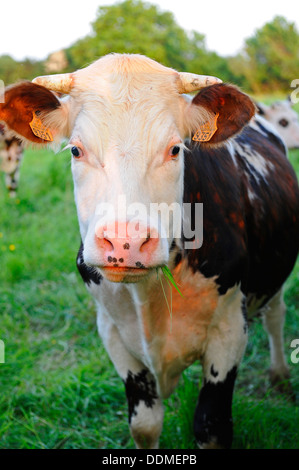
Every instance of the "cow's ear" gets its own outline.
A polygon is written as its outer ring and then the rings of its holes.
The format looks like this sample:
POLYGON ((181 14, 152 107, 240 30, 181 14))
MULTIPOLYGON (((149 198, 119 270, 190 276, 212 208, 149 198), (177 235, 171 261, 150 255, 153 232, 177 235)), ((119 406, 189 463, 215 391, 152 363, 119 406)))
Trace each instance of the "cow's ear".
POLYGON ((52 140, 51 130, 46 128, 42 123, 41 118, 60 107, 60 102, 54 94, 44 87, 30 82, 23 82, 6 88, 4 98, 4 103, 0 103, 0 121, 4 121, 8 127, 18 135, 24 138, 28 141, 36 143, 45 144, 52 140))
MULTIPOLYGON (((192 99, 192 106, 198 106, 205 109, 212 117, 211 127, 218 128, 211 137, 202 143, 213 144, 218 144, 239 133, 242 129, 250 120, 256 112, 256 107, 250 98, 245 94, 238 90, 235 86, 223 84, 216 84, 203 89, 192 99)), ((194 129, 194 134, 199 130, 194 129)), ((206 125, 209 127, 209 123, 206 125)), ((205 129, 203 128, 203 134, 205 129)))

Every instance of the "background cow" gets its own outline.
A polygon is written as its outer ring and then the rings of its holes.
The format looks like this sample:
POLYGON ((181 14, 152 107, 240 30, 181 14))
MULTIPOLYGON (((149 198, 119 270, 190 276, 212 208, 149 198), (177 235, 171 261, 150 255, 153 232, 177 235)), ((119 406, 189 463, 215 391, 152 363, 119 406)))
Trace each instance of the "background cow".
POLYGON ((257 106, 259 114, 269 121, 276 129, 280 135, 283 139, 289 149, 299 148, 299 124, 298 115, 292 108, 292 103, 289 99, 282 101, 277 101, 272 104, 268 106, 262 103, 258 103, 257 106))
POLYGON ((5 126, 0 124, 0 169, 4 172, 5 176, 5 183, 9 193, 10 197, 15 197, 19 182, 20 174, 20 168, 24 152, 24 146, 22 142, 19 138, 10 135, 10 133, 5 130, 5 126))
POLYGON ((138 448, 157 448, 163 421, 163 399, 172 393, 183 370, 197 360, 202 362, 204 379, 195 413, 194 432, 201 448, 230 447, 233 434, 231 410, 234 382, 248 340, 247 315, 262 311, 270 340, 272 382, 284 380, 289 374, 284 357, 282 332, 285 311, 281 293, 283 284, 294 265, 298 251, 299 219, 299 192, 296 177, 286 157, 284 144, 263 119, 253 119, 255 107, 249 98, 232 86, 222 84, 215 78, 181 74, 142 56, 117 54, 104 57, 83 70, 60 76, 37 78, 34 83, 22 83, 7 89, 4 103, 0 108, 0 118, 21 137, 38 144, 67 137, 71 151, 76 203, 82 241, 77 260, 78 268, 97 305, 98 329, 109 355, 125 385, 128 402, 130 430, 138 448), (203 244, 185 232, 174 235, 173 218, 149 218, 151 204, 188 204, 191 229, 196 228, 196 203, 204 203, 203 244), (170 299, 171 286, 156 273, 163 265, 168 265, 183 295, 173 289, 170 313, 163 293, 170 299), (69 94, 69 99, 60 100, 48 89, 69 94), (183 94, 199 89, 199 93, 189 102, 183 94))

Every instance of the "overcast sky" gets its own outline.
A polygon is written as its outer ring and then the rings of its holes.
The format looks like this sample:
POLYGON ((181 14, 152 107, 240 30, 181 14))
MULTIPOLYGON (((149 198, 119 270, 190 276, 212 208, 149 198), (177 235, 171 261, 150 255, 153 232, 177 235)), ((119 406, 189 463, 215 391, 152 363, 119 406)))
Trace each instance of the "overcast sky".
MULTIPOLYGON (((97 10, 100 5, 112 5, 116 0, 78 0, 51 0, 47 2, 43 0, 1 0, 0 48, 0 55, 8 54, 19 60, 28 57, 38 59, 44 59, 50 53, 70 45, 79 38, 83 37, 91 31, 90 23, 95 19, 97 10)), ((252 35, 254 31, 277 15, 281 15, 294 22, 299 30, 299 0, 249 0, 245 2, 241 0, 154 0, 150 2, 159 6, 161 10, 172 11, 178 24, 186 30, 195 30, 206 35, 206 43, 209 50, 214 50, 221 55, 233 55, 241 49, 244 43, 244 39, 252 35)))

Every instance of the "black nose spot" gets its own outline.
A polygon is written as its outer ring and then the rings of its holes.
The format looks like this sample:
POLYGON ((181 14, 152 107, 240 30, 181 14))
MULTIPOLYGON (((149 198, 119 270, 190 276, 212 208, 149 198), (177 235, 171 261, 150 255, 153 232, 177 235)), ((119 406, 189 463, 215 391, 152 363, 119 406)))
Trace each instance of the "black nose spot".
POLYGON ((112 267, 118 267, 118 264, 116 263, 112 265, 114 266, 112 267))
POLYGON ((124 259, 123 258, 119 258, 119 262, 122 263, 124 262, 124 259))
POLYGON ((112 262, 113 260, 114 259, 110 256, 108 256, 108 262, 112 262))
POLYGON ((130 247, 129 243, 125 243, 123 246, 124 249, 127 250, 130 248, 130 247))
POLYGON ((117 260, 114 256, 113 261, 115 264, 117 261, 117 260))
POLYGON ((138 261, 138 262, 135 263, 136 267, 141 268, 145 268, 145 267, 142 263, 138 261))

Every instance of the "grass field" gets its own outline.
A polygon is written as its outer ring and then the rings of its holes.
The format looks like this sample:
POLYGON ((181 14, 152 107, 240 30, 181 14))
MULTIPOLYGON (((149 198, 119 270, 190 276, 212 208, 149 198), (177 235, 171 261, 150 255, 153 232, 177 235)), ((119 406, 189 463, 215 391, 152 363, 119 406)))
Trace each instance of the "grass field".
MULTIPOLYGON (((1 258, 0 281, 0 339, 5 342, 5 363, 0 365, 0 448, 135 448, 127 427, 127 408, 123 384, 116 374, 98 337, 95 320, 95 307, 75 269, 75 258, 80 241, 75 209, 68 151, 57 155, 45 150, 36 151, 28 150, 22 167, 21 184, 17 200, 7 198, 2 177, 0 184, 0 254, 1 258)), ((269 366, 268 342, 260 321, 256 321, 251 325, 249 343, 238 378, 234 398, 233 411, 235 427, 234 448, 266 449, 294 449, 299 447, 298 425, 299 419, 299 364, 290 363, 291 340, 299 337, 299 262, 287 283, 285 295, 288 310, 286 321, 285 348, 291 371, 291 382, 297 397, 296 405, 269 388, 267 370, 269 366)), ((196 364, 185 372, 175 393, 165 404, 166 409, 164 429, 161 439, 161 448, 196 448, 192 431, 193 414, 201 380, 200 366, 196 364)), ((290 157, 299 173, 299 151, 292 151, 290 157)))

